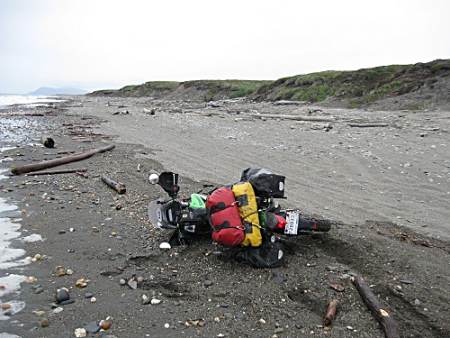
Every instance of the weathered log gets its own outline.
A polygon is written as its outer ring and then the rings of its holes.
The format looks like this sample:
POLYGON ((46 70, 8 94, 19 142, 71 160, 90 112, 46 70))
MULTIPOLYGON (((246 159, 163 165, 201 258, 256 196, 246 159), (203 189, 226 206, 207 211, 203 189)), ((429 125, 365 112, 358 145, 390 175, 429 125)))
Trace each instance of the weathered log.
POLYGON ((254 118, 268 118, 272 119, 291 120, 299 121, 314 122, 332 122, 336 120, 337 119, 331 116, 308 116, 298 115, 276 114, 251 114, 248 116, 250 116, 254 118))
POLYGON ((392 317, 388 311, 381 305, 378 299, 364 280, 361 276, 355 276, 357 277, 352 277, 352 281, 358 291, 364 302, 382 327, 386 338, 399 338, 398 327, 397 323, 392 317))
POLYGON ((42 136, 41 139, 41 143, 47 148, 54 148, 55 143, 54 139, 48 136, 42 136))
POLYGON ((334 299, 330 301, 327 307, 323 322, 324 324, 324 326, 331 326, 331 325, 334 320, 336 316, 338 304, 338 300, 334 299))
POLYGON ((85 168, 80 168, 76 169, 68 169, 49 171, 43 171, 26 174, 26 176, 30 176, 49 175, 63 174, 72 173, 76 173, 85 172, 88 170, 85 168))
POLYGON ((98 153, 102 153, 114 149, 115 145, 109 145, 104 147, 91 150, 78 154, 76 154, 56 159, 29 164, 12 168, 11 173, 15 175, 19 175, 31 172, 37 171, 54 167, 69 163, 83 160, 93 156, 98 153))
POLYGON ((107 185, 116 191, 120 194, 124 194, 126 192, 126 188, 124 184, 113 180, 104 175, 101 178, 102 181, 107 185))
POLYGON ((351 127, 367 128, 370 127, 386 127, 389 125, 386 123, 349 123, 348 125, 351 127))

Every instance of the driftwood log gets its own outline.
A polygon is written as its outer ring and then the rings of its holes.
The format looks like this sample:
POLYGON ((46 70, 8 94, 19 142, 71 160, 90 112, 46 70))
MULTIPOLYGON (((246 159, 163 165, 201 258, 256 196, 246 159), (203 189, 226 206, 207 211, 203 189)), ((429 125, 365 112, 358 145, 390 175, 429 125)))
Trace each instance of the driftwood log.
POLYGON ((15 175, 19 175, 31 172, 37 171, 54 167, 69 163, 83 160, 93 156, 98 153, 102 153, 114 149, 115 145, 109 145, 104 147, 91 150, 78 154, 76 154, 56 159, 29 164, 12 168, 11 173, 15 175))
POLYGON ((68 169, 49 171, 44 171, 34 172, 30 174, 31 173, 25 175, 27 176, 30 176, 47 175, 66 174, 69 173, 78 173, 85 172, 88 170, 85 168, 79 168, 75 169, 68 169))
POLYGON ((327 307, 323 322, 324 326, 331 326, 331 325, 334 320, 336 316, 338 304, 338 300, 334 299, 330 301, 327 307))
POLYGON ((249 116, 253 117, 254 118, 268 118, 272 119, 291 120, 299 121, 316 122, 332 122, 336 120, 336 118, 329 116, 306 116, 298 115, 276 114, 250 114, 249 116))
POLYGON ((126 193, 126 187, 123 183, 117 182, 108 177, 104 175, 101 178, 102 181, 107 185, 116 191, 120 194, 122 194, 126 193))
POLYGON ((389 125, 386 123, 349 123, 348 125, 351 127, 367 128, 374 127, 386 127, 389 125))
POLYGON ((399 338, 398 327, 397 323, 392 317, 386 308, 381 305, 378 299, 364 280, 361 276, 352 277, 352 281, 358 291, 364 302, 382 327, 386 338, 399 338))
POLYGON ((42 136, 41 139, 41 143, 47 148, 54 148, 55 144, 55 143, 54 139, 48 136, 42 136))

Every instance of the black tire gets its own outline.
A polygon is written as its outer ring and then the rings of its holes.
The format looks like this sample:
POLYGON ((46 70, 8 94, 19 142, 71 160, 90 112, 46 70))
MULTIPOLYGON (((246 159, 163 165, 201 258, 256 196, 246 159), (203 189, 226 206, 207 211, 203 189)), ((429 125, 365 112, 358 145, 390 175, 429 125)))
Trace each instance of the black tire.
POLYGON ((315 232, 328 232, 331 228, 332 223, 330 220, 317 218, 303 215, 301 215, 300 218, 298 227, 298 231, 315 232))

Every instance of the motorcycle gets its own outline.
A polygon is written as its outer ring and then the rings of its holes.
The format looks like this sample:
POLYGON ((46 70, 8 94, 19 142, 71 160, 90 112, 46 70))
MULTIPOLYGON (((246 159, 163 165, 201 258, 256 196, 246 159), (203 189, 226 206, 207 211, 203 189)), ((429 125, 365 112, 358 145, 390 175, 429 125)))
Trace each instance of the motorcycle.
MULTIPOLYGON (((150 203, 148 207, 148 216, 151 223, 155 226, 162 229, 168 229, 173 231, 169 241, 170 245, 187 245, 200 236, 211 236, 212 230, 209 220, 209 214, 205 204, 209 195, 201 192, 191 194, 188 199, 179 199, 178 195, 180 188, 178 184, 179 175, 172 172, 163 172, 159 174, 154 173, 149 176, 150 183, 159 185, 168 195, 169 199, 159 199, 150 203)), ((263 242, 271 242, 282 241, 284 236, 295 236, 309 234, 327 233, 331 228, 332 221, 306 215, 299 209, 292 209, 282 208, 275 198, 284 198, 284 178, 279 183, 282 194, 263 194, 263 196, 257 196, 258 211, 261 222, 261 231, 263 238, 263 242), (280 223, 280 218, 285 221, 280 223)), ((242 174, 244 175, 248 169, 242 174)))

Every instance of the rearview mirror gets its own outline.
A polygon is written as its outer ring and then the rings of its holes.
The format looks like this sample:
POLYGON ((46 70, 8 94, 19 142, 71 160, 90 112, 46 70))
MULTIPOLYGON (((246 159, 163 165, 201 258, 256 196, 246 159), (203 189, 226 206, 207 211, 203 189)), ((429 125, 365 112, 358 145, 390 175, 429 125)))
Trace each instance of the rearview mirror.
POLYGON ((179 190, 178 181, 178 174, 171 172, 164 172, 160 174, 158 179, 158 183, 163 189, 165 191, 169 194, 170 197, 175 198, 179 190))

